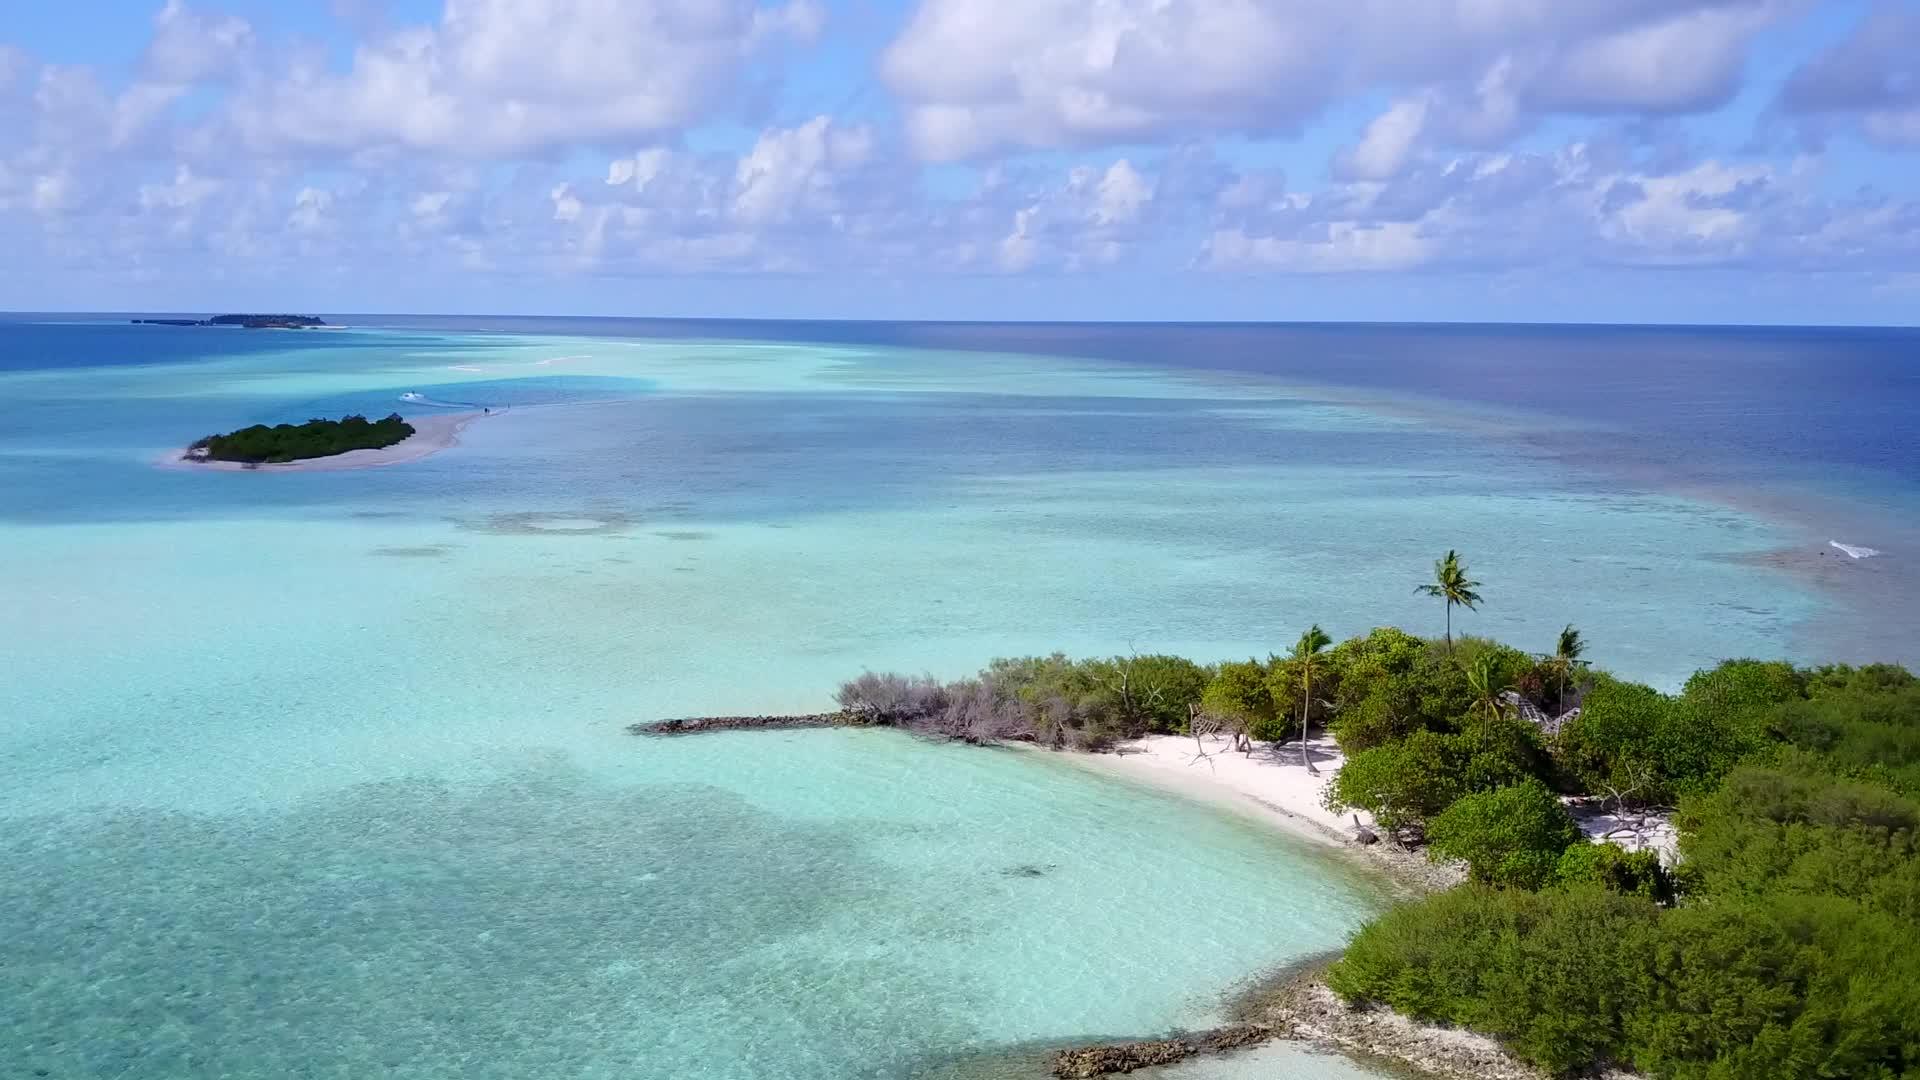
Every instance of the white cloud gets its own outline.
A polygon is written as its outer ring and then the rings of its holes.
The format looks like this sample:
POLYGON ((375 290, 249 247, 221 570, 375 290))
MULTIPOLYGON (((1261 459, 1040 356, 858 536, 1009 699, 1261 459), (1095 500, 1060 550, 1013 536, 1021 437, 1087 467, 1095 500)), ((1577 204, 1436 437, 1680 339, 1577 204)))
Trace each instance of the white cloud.
POLYGON ((1609 210, 1601 199, 1596 210, 1597 234, 1623 251, 1639 253, 1639 260, 1665 263, 1724 262, 1741 257, 1764 238, 1758 233, 1766 217, 1740 197, 1743 191, 1758 192, 1786 181, 1773 166, 1755 163, 1732 165, 1706 160, 1685 170, 1665 175, 1627 175, 1604 178, 1607 184, 1630 183, 1641 197, 1609 210))
POLYGON ((442 217, 453 193, 447 191, 422 192, 411 201, 409 208, 414 216, 419 219, 430 220, 442 217))
POLYGON ((294 197, 293 209, 286 219, 287 228, 296 233, 315 232, 325 227, 328 223, 330 210, 334 202, 334 195, 330 191, 312 187, 302 187, 294 197))
POLYGON ((1019 272, 1029 269, 1035 261, 1037 244, 1032 232, 1034 221, 1040 212, 1038 206, 1029 206, 1014 212, 1012 229, 997 245, 998 264, 1001 269, 1012 272, 1019 272))
POLYGON ((617 159, 611 163, 605 183, 616 186, 630 185, 637 191, 645 191, 651 182, 667 169, 672 160, 672 153, 662 148, 651 148, 637 152, 632 157, 617 159))
POLYGON ((788 222, 803 207, 829 212, 836 207, 835 187, 841 175, 865 165, 873 150, 873 134, 867 127, 837 128, 827 116, 819 116, 795 128, 765 132, 737 165, 734 179, 733 216, 748 225, 788 222))
POLYGON ((1920 148, 1920 53, 1914 46, 1920 38, 1920 5, 1884 0, 1874 6, 1846 37, 1805 61, 1785 82, 1777 104, 1787 112, 1809 120, 1857 124, 1860 132, 1873 142, 1896 148, 1920 148))
POLYGON ((1409 99, 1396 102, 1367 125, 1357 145, 1342 154, 1336 161, 1337 171, 1352 179, 1383 180, 1398 174, 1410 157, 1426 123, 1428 103, 1421 99, 1409 99))
POLYGON ((1418 223, 1404 222, 1365 223, 1353 221, 1333 221, 1317 230, 1318 234, 1304 239, 1249 235, 1245 230, 1230 228, 1216 231, 1207 242, 1203 261, 1209 268, 1228 271, 1266 269, 1299 272, 1396 271, 1410 269, 1433 258, 1435 244, 1422 233, 1418 223))
POLYGON ((552 189, 550 196, 553 206, 552 220, 565 223, 579 221, 584 204, 574 192, 569 184, 562 183, 552 189))
POLYGON ((390 147, 457 155, 515 155, 567 144, 662 133, 695 122, 733 93, 748 61, 783 39, 807 37, 818 31, 822 17, 812 0, 795 0, 777 8, 760 8, 749 0, 447 0, 439 23, 398 29, 359 46, 348 71, 336 74, 321 57, 292 58, 280 70, 256 72, 234 100, 229 119, 241 136, 255 147, 353 151, 390 147))
POLYGON ((192 210, 221 188, 219 182, 209 178, 197 176, 187 164, 177 165, 173 181, 163 184, 153 183, 139 185, 137 200, 142 209, 192 210))
MULTIPOLYGON (((1920 207, 1912 194, 1833 196, 1811 181, 1810 165, 1710 152, 1710 129, 1679 126, 1672 146, 1603 120, 1557 151, 1506 147, 1546 111, 1621 113, 1628 120, 1711 104, 1737 76, 1748 38, 1778 10, 1770 0, 1433 0, 1353 0, 1347 6, 1287 0, 1036 0, 1015 10, 1007 0, 924 0, 882 71, 904 95, 901 123, 885 108, 858 124, 796 96, 756 103, 786 117, 728 152, 678 129, 722 114, 771 48, 819 32, 820 8, 782 0, 450 1, 433 24, 372 30, 350 59, 291 49, 243 20, 156 0, 151 44, 121 70, 52 65, 0 46, 0 233, 21 266, 226 268, 405 274, 423 280, 469 273, 816 273, 917 278, 951 272, 1429 273, 1587 264, 1896 270, 1920 262, 1920 207), (1216 157, 1206 133, 1284 132, 1326 105, 1365 100, 1379 111, 1349 137, 1329 176, 1231 165, 1272 151, 1233 140, 1216 157), (938 156, 1111 141, 1144 143, 1106 152, 988 157, 977 167, 922 169, 909 145, 938 156)), ((1791 105, 1799 123, 1836 117, 1885 143, 1920 142, 1920 107, 1903 74, 1913 66, 1880 25, 1808 70, 1791 105)))
POLYGON ((1112 164, 1098 182, 1091 217, 1096 225, 1129 225, 1138 219, 1144 206, 1153 198, 1153 191, 1147 180, 1124 158, 1112 164))
POLYGON ((169 0, 154 18, 154 33, 145 50, 140 65, 143 77, 150 82, 174 86, 187 86, 229 76, 244 66, 256 45, 252 25, 237 16, 206 16, 186 6, 181 0, 169 0))
POLYGON ((1199 131, 1291 132, 1338 98, 1369 89, 1417 86, 1471 103, 1497 89, 1510 97, 1513 118, 1527 111, 1691 110, 1711 106, 1733 92, 1746 48, 1757 31, 1789 10, 1793 0, 1361 0, 1336 5, 1317 0, 924 0, 882 57, 882 77, 904 101, 907 129, 922 155, 939 160, 963 159, 1007 147, 1057 147, 1152 139, 1199 131))
POLYGON ((64 171, 56 171, 35 176, 32 182, 30 205, 35 212, 44 215, 56 214, 69 208, 72 204, 73 188, 70 174, 64 171))

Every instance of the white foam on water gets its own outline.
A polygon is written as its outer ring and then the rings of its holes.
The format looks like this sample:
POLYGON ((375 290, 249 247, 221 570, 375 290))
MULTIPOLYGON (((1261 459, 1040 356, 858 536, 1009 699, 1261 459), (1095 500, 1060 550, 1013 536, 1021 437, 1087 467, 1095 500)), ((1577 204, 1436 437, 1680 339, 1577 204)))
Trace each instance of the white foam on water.
POLYGON ((1830 546, 1840 550, 1852 558, 1857 559, 1870 558, 1883 554, 1879 550, 1869 547, 1848 544, 1835 540, 1829 540, 1830 546))
POLYGON ((409 391, 399 395, 400 399, 410 404, 439 408, 460 409, 473 409, 482 407, 473 403, 463 403, 438 400, 416 392, 409 391))

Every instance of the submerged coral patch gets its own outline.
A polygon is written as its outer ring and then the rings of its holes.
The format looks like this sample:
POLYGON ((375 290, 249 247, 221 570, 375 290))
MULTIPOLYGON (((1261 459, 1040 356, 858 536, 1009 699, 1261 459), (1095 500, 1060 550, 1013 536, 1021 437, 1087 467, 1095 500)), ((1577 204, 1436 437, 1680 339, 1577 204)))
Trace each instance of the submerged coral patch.
POLYGON ((463 522, 461 528, 501 535, 610 535, 625 532, 635 524, 634 519, 627 514, 615 511, 576 511, 572 512, 526 511, 495 514, 476 522, 463 522))

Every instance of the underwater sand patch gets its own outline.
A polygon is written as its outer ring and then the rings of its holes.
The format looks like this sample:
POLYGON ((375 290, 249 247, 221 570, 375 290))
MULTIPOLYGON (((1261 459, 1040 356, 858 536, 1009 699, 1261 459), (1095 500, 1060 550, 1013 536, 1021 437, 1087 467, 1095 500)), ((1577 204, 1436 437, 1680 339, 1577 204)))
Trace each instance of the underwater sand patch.
POLYGON ((531 511, 495 514, 477 522, 463 522, 461 528, 499 535, 553 535, 576 536, 611 535, 625 532, 635 524, 631 516, 618 512, 565 512, 531 511))

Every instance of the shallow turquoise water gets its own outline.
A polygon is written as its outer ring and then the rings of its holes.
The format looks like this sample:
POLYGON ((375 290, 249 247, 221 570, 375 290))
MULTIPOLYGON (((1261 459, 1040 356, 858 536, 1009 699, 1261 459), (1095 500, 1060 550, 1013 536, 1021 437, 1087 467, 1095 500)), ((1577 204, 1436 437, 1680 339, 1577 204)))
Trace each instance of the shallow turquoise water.
POLYGON ((605 745, 594 762, 536 748, 481 756, 464 775, 424 774, 348 786, 271 807, 206 815, 158 808, 16 819, 0 849, 14 869, 0 884, 11 1065, 65 1075, 252 1075, 828 1077, 905 1075, 983 1047, 1204 1022, 1229 984, 1292 953, 1293 941, 1336 941, 1366 907, 1369 884, 1327 857, 1195 806, 1091 778, 1040 757, 926 745, 878 733, 807 733, 605 745))
MULTIPOLYGON (((853 346, 384 333, 195 337, 162 363, 114 363, 153 339, 85 328, 29 328, 33 347, 97 361, 0 371, 8 422, 0 431, 0 647, 10 668, 0 687, 0 999, 20 1003, 7 1058, 62 1076, 499 1075, 781 1077, 901 1076, 1072 1038, 1144 1034, 1204 1021, 1236 980, 1337 943, 1377 903, 1378 883, 1253 826, 1031 756, 931 746, 877 734, 821 733, 640 742, 623 725, 669 715, 812 709, 862 666, 958 674, 1010 652, 1166 650, 1212 659, 1268 652, 1316 620, 1341 636, 1384 622, 1437 629, 1438 611, 1411 594, 1439 549, 1466 551, 1490 601, 1455 627, 1544 645, 1567 620, 1581 625, 1603 665, 1669 685, 1721 655, 1776 655, 1835 602, 1788 572, 1739 561, 1797 540, 1777 522, 1714 503, 1599 478, 1526 444, 1527 416, 1366 402, 1267 377, 1022 356, 853 346), (408 391, 508 410, 469 428, 460 447, 419 463, 361 472, 264 475, 157 470, 154 458, 205 431, 356 409, 385 413, 408 391)), ((1278 1075, 1323 1075, 1313 1060, 1279 1055, 1278 1075)))

